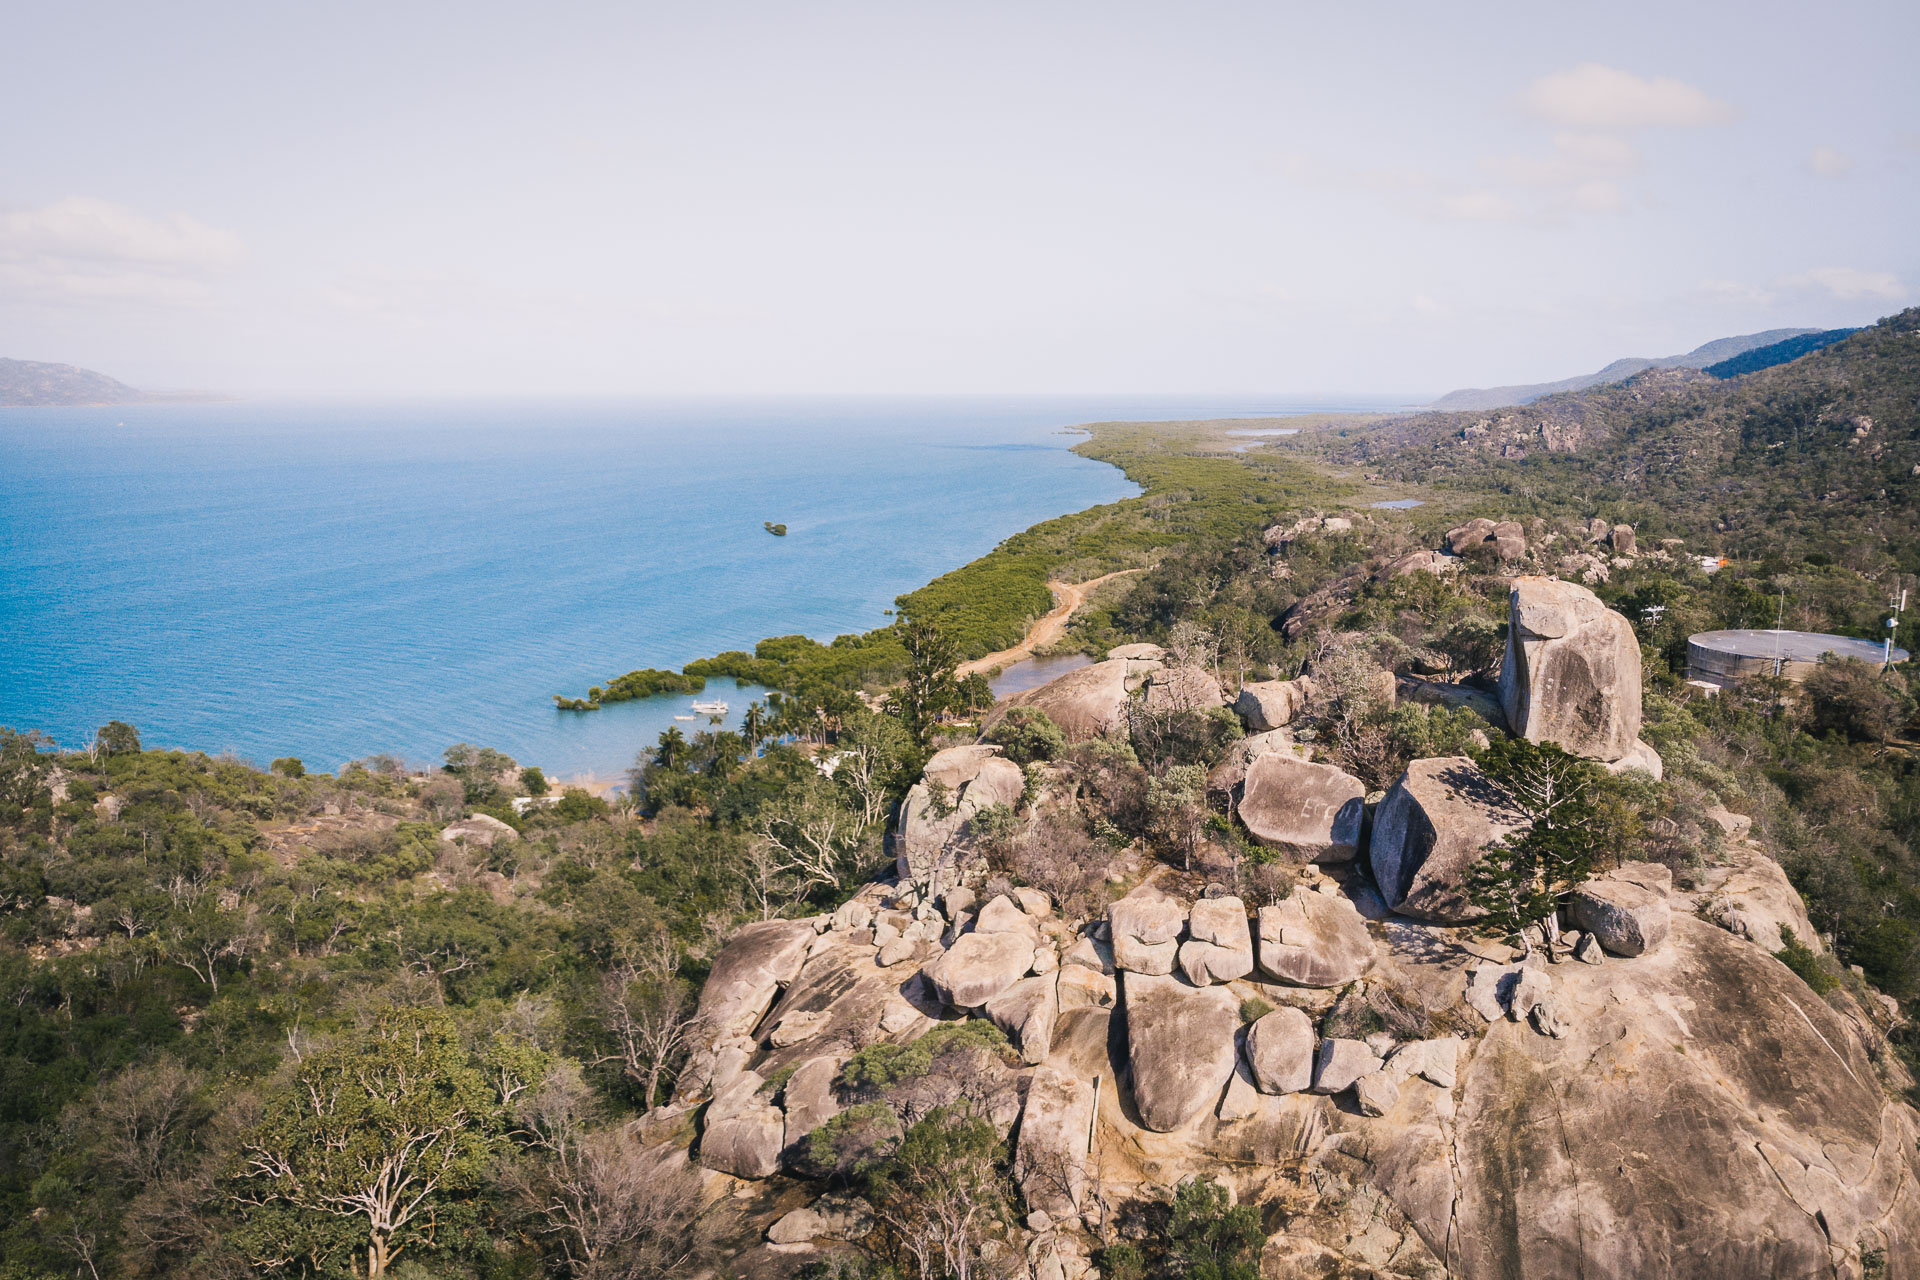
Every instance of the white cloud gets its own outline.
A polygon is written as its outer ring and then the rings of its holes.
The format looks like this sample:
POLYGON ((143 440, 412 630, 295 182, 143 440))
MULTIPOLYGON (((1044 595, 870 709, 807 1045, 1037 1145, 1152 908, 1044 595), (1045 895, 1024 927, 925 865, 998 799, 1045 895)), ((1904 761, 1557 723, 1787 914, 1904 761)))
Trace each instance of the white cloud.
POLYGON ((1871 300, 1893 302, 1903 301, 1907 294, 1906 288, 1896 276, 1888 272, 1873 272, 1838 266, 1818 268, 1781 278, 1778 283, 1782 286, 1823 290, 1838 300, 1847 301, 1871 300))
POLYGON ((1693 127, 1725 123, 1736 115, 1732 107, 1693 85, 1667 77, 1645 77, 1594 62, 1539 77, 1520 96, 1523 109, 1559 125, 1582 129, 1603 130, 1654 126, 1693 127))
POLYGON ((1494 191, 1478 190, 1439 196, 1434 203, 1434 210, 1443 217, 1462 221, 1511 221, 1521 216, 1521 210, 1511 199, 1494 191))
POLYGON ((1516 155, 1488 158, 1481 165, 1492 177, 1512 185, 1545 188, 1576 187, 1593 181, 1619 179, 1632 175, 1640 168, 1640 154, 1630 141, 1617 135, 1561 132, 1554 136, 1552 151, 1544 155, 1516 155))
POLYGON ((241 264, 247 255, 239 236, 178 213, 158 218, 103 200, 75 195, 43 207, 0 211, 0 285, 13 299, 76 303, 124 301, 188 306, 210 299, 212 281, 241 264))
POLYGON ((1808 166, 1815 175, 1825 178, 1835 179, 1845 176, 1855 165, 1851 157, 1830 146, 1821 145, 1815 147, 1808 160, 1808 166))

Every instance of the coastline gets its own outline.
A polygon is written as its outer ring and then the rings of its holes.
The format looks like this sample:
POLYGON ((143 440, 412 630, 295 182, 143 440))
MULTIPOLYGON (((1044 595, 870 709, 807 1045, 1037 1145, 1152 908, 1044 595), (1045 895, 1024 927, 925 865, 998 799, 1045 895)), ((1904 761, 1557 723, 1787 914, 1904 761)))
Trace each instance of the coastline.
MULTIPOLYGON (((992 550, 895 599, 896 616, 930 620, 956 644, 962 675, 1017 661, 1031 628, 1061 606, 1056 588, 1075 581, 1084 586, 1145 569, 1162 554, 1195 538, 1221 536, 1305 505, 1368 500, 1387 489, 1335 471, 1309 455, 1273 449, 1329 427, 1354 428, 1390 415, 1384 412, 1315 411, 1295 414, 1150 421, 1095 421, 1056 429, 1083 437, 1070 452, 1116 467, 1141 490, 1138 495, 1045 520, 1009 537, 992 550), (1271 434, 1249 443, 1248 430, 1280 431, 1278 420, 1289 434, 1271 434)), ((707 677, 731 676, 790 694, 807 689, 875 690, 895 681, 905 666, 893 623, 867 632, 838 636, 828 645, 797 636, 763 638, 752 651, 732 650, 685 664, 682 673, 707 677)), ((1063 635, 1071 609, 1060 619, 1063 635)))

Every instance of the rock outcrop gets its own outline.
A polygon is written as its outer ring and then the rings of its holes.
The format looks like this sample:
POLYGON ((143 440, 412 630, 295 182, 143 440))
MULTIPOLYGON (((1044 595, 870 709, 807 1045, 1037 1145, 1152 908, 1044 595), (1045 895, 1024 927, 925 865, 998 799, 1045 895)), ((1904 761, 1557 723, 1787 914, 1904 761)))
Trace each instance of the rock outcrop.
POLYGON ((906 883, 926 886, 930 896, 952 886, 954 844, 968 833, 971 821, 980 811, 994 805, 1013 806, 1025 790, 1025 775, 1017 764, 1000 756, 998 747, 981 745, 949 748, 937 753, 928 763, 922 777, 901 803, 896 829, 891 836, 897 874, 906 883))
POLYGON ((1369 848, 1369 861, 1377 886, 1390 909, 1436 923, 1469 923, 1484 914, 1466 896, 1466 872, 1490 844, 1525 826, 1504 794, 1467 757, 1444 757, 1413 761, 1378 807, 1369 848))
POLYGON ((1607 608, 1586 587, 1540 576, 1515 578, 1509 595, 1510 629, 1500 677, 1501 704, 1512 732, 1533 742, 1553 742, 1573 754, 1601 761, 1620 761, 1635 750, 1641 725, 1641 665, 1638 641, 1626 618, 1607 608))
POLYGON ((1304 757, 1302 749, 1295 746, 1290 732, 1284 728, 1249 735, 1229 745, 1221 761, 1208 772, 1207 785, 1210 791, 1229 795, 1242 785, 1253 761, 1270 752, 1279 752, 1304 757))
POLYGON ((1035 945, 1031 936, 1018 933, 982 933, 977 931, 960 936, 950 948, 920 971, 943 1004, 958 1009, 980 1008, 1025 976, 1032 969, 1035 945))
POLYGON ((1306 761, 1290 753, 1270 752, 1254 759, 1248 767, 1236 811, 1249 833, 1263 845, 1283 850, 1304 861, 1335 862, 1351 861, 1360 843, 1365 813, 1365 786, 1357 779, 1334 766, 1306 761))
POLYGON ((1259 909, 1258 967, 1277 981, 1291 985, 1318 988, 1340 987, 1364 974, 1374 960, 1374 946, 1365 921, 1350 900, 1339 893, 1324 893, 1299 885, 1285 900, 1259 909))

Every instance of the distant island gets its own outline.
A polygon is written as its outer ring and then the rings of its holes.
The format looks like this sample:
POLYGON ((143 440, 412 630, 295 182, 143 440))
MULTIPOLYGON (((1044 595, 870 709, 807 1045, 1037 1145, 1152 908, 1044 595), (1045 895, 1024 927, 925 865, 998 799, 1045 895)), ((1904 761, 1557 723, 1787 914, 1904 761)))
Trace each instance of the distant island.
POLYGON ((140 391, 103 374, 68 364, 35 362, 0 358, 0 407, 68 407, 110 405, 136 402, 149 398, 140 391))
POLYGON ((782 537, 786 536, 788 531, 785 523, 776 523, 768 521, 763 523, 765 530, 771 534, 778 537, 782 537))

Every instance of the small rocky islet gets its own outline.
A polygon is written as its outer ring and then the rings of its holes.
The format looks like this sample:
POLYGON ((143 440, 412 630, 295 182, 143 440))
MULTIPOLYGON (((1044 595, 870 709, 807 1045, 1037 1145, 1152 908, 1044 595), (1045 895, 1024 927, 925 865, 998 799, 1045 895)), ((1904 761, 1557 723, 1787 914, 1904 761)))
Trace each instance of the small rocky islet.
MULTIPOLYGON (((1520 951, 1476 935, 1466 872, 1514 823, 1470 757, 1416 759, 1383 795, 1324 761, 1289 731, 1314 678, 1246 683, 1231 704, 1215 677, 1153 645, 1120 645, 1100 661, 1003 701, 985 727, 1020 705, 1040 709, 1074 742, 1125 730, 1129 705, 1233 708, 1249 733, 1209 775, 1252 840, 1286 855, 1295 882, 1265 904, 1127 850, 1104 869, 1117 899, 1084 914, 988 871, 975 819, 1009 809, 1030 825, 1075 799, 986 743, 940 750, 900 805, 888 838, 895 870, 826 915, 745 925, 721 949, 700 996, 696 1042, 673 1099, 643 1123, 663 1162, 688 1163, 744 1194, 767 1178, 762 1243, 734 1257, 742 1274, 792 1274, 801 1262, 846 1250, 872 1226, 860 1201, 833 1190, 823 1156, 856 1116, 906 1124, 933 1105, 964 1101, 1012 1144, 1014 1174, 1030 1212, 1015 1273, 1043 1280, 1085 1280, 1113 1223, 1199 1176, 1269 1210, 1262 1275, 1857 1275, 1920 1269, 1920 1128, 1892 1092, 1909 1085, 1877 1022, 1845 994, 1820 1001, 1774 955, 1790 936, 1819 947, 1801 900, 1737 814, 1716 810, 1725 852, 1682 889, 1663 865, 1625 862, 1588 879, 1520 951), (919 1082, 926 1096, 873 1103, 846 1066, 874 1044, 910 1046, 932 1035, 947 1069, 919 1082), (955 1035, 972 1023, 991 1023, 1005 1047, 955 1035)), ((1550 742, 1613 771, 1661 772, 1660 756, 1641 738, 1640 653, 1631 625, 1576 581, 1524 574, 1513 579, 1498 696, 1407 679, 1382 693, 1470 707, 1486 718, 1484 733, 1550 742)), ((1442 572, 1483 543, 1503 563, 1526 554, 1520 526, 1478 520, 1382 573, 1442 572)), ((1330 518, 1269 530, 1267 545, 1344 533, 1330 518)), ((1591 539, 1618 558, 1636 555, 1631 529, 1603 526, 1591 539)), ((1608 562, 1579 550, 1558 567, 1571 576, 1608 562)))

